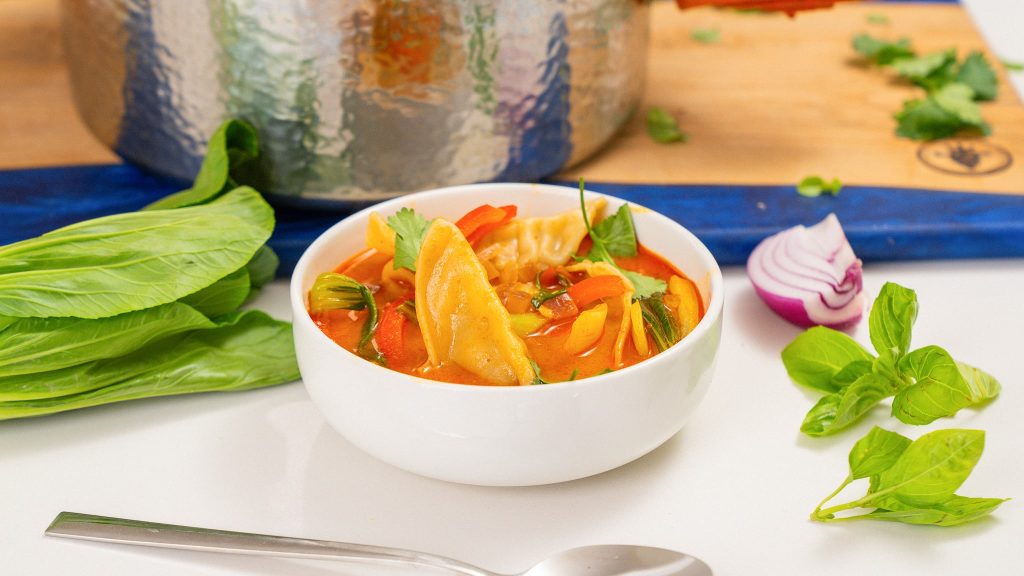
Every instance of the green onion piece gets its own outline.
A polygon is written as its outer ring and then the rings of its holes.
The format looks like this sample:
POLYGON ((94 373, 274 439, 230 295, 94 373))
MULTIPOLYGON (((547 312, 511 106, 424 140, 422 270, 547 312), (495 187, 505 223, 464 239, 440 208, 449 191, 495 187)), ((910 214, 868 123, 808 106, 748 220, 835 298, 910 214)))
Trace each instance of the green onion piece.
POLYGON ((651 333, 659 352, 670 347, 680 339, 678 325, 672 313, 664 303, 660 294, 656 294, 649 297, 641 299, 639 301, 643 318, 651 333))

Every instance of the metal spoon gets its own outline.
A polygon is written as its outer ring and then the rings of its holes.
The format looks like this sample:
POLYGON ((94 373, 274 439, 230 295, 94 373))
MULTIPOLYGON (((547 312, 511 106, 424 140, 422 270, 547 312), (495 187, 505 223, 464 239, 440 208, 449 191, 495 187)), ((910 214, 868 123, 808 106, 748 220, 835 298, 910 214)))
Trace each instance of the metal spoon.
MULTIPOLYGON (((46 535, 117 543, 214 552, 350 561, 439 568, 461 576, 510 576, 493 572, 452 559, 432 554, 385 547, 217 530, 98 516, 62 511, 45 531, 46 535)), ((556 554, 515 576, 711 576, 712 572, 705 562, 692 556, 667 549, 626 545, 601 545, 576 548, 556 554)))

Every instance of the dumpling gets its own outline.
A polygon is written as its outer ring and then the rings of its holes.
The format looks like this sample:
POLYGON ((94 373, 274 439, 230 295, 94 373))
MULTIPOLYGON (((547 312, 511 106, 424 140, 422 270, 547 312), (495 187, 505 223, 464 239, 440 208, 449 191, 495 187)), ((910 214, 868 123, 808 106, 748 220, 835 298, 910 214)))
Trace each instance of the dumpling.
MULTIPOLYGON (((477 252, 481 260, 489 261, 499 272, 513 266, 526 269, 539 265, 550 266, 561 265, 568 261, 588 233, 580 209, 575 209, 555 216, 519 218, 496 230, 480 241, 477 252)), ((607 202, 603 197, 586 202, 588 217, 592 223, 603 211, 607 202)))
POLYGON ((416 264, 417 270, 415 285, 416 313, 428 356, 428 365, 435 366, 451 362, 493 384, 508 385, 528 385, 534 381, 535 375, 525 344, 513 330, 510 315, 500 301, 472 247, 454 224, 439 218, 433 221, 424 238, 416 264))

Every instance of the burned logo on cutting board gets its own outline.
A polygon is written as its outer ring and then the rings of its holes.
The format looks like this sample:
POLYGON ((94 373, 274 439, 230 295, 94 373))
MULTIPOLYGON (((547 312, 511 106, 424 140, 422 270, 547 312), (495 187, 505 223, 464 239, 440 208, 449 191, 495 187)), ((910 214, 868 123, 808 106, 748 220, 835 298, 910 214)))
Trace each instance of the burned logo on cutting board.
POLYGON ((948 174, 972 176, 980 176, 998 173, 1011 166, 1013 159, 1011 153, 1005 148, 983 140, 973 139, 946 139, 923 143, 916 153, 921 162, 933 169, 948 174))

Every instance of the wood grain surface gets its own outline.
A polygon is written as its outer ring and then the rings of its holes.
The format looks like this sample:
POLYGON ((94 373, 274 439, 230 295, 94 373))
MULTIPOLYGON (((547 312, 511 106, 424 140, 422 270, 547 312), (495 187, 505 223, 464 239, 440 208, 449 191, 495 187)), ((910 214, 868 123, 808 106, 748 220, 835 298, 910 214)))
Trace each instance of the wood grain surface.
MULTIPOLYGON (((921 91, 893 80, 891 73, 857 65, 849 39, 861 31, 889 38, 908 36, 922 53, 954 46, 962 53, 986 47, 963 9, 955 5, 917 4, 844 5, 791 19, 778 15, 745 14, 707 9, 678 11, 671 3, 654 5, 645 105, 663 106, 677 117, 691 140, 686 144, 660 145, 648 139, 639 113, 610 145, 590 160, 557 176, 569 180, 581 175, 593 181, 658 183, 791 184, 810 174, 839 178, 849 184, 988 192, 1024 193, 1024 110, 1001 71, 1000 99, 982 105, 982 113, 995 130, 987 142, 1008 150, 1015 160, 1007 170, 984 176, 949 175, 928 167, 918 157, 920 143, 895 137, 892 113, 921 91), (702 44, 690 39, 692 29, 717 28, 722 40, 717 44, 702 44), (867 14, 886 14, 889 25, 868 24, 867 14)), ((118 162, 118 158, 93 138, 74 110, 59 35, 59 13, 56 0, 0 0, 0 169, 118 162)))

